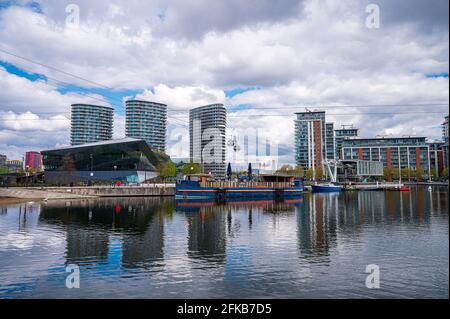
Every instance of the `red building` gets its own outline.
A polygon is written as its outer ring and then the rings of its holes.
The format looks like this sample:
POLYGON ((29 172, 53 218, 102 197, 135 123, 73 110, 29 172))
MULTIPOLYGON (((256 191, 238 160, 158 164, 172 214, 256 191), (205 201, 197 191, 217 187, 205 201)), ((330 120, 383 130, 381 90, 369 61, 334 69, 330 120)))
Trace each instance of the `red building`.
POLYGON ((25 168, 28 169, 32 169, 37 171, 41 171, 42 169, 42 156, 40 152, 28 151, 30 152, 26 152, 25 163, 25 168))

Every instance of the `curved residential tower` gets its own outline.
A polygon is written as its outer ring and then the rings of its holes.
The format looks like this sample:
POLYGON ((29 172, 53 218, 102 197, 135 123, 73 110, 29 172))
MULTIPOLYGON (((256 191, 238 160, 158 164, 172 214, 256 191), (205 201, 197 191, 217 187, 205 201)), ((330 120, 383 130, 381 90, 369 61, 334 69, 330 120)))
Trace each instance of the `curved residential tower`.
POLYGON ((213 104, 191 109, 190 112, 189 126, 190 132, 190 157, 191 161, 202 164, 203 169, 203 173, 212 174, 219 178, 224 178, 226 174, 226 119, 227 111, 223 104, 213 104))
POLYGON ((85 104, 72 104, 71 115, 71 145, 77 145, 102 141, 108 140, 112 139, 113 129, 113 111, 114 113, 113 107, 85 104))
POLYGON ((149 144, 152 149, 165 152, 166 138, 167 112, 167 105, 153 102, 137 100, 126 101, 126 136, 134 138, 143 139, 149 144))

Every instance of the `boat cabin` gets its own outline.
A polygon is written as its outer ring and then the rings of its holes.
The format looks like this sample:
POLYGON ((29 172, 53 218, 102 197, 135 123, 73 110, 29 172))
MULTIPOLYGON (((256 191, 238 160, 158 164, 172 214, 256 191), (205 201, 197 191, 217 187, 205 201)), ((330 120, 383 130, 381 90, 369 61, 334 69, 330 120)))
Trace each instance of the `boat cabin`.
POLYGON ((294 181, 296 177, 292 175, 286 175, 268 174, 261 174, 263 175, 259 175, 261 181, 264 182, 281 182, 290 183, 294 182, 294 181))
POLYGON ((206 174, 191 174, 189 175, 185 175, 185 180, 188 181, 202 182, 201 183, 211 180, 213 178, 212 175, 206 174))

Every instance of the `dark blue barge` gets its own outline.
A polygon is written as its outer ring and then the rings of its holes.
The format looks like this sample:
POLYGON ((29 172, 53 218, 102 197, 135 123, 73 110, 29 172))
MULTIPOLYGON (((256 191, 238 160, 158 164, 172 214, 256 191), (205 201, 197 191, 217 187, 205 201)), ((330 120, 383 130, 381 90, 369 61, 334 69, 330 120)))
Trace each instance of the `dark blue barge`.
POLYGON ((276 175, 265 175, 259 176, 260 181, 241 182, 233 181, 211 181, 209 175, 187 175, 185 180, 177 181, 176 186, 176 198, 181 199, 210 199, 221 200, 233 198, 257 198, 270 199, 300 197, 303 192, 303 180, 294 176, 276 175))

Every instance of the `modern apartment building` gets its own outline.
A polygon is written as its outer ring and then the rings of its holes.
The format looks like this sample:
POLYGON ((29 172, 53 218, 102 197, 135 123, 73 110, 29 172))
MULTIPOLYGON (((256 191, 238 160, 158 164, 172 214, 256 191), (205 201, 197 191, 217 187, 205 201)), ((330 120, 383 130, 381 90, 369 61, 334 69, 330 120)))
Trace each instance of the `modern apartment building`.
POLYGON ((28 169, 32 169, 37 171, 41 171, 42 169, 42 156, 40 152, 30 151, 28 152, 26 152, 25 159, 25 168, 28 169))
POLYGON ((4 167, 6 164, 7 156, 2 154, 0 154, 0 167, 4 167))
POLYGON ((324 168, 324 159, 335 159, 335 146, 333 124, 331 123, 326 123, 325 116, 325 111, 309 111, 303 112, 295 113, 297 117, 294 122, 295 124, 295 152, 296 164, 300 165, 306 169, 312 169, 313 171, 324 168))
POLYGON ((335 144, 334 127, 334 123, 326 123, 326 158, 331 160, 336 158, 335 155, 335 144))
POLYGON ((448 144, 449 142, 449 115, 447 115, 443 124, 442 125, 442 131, 443 139, 444 143, 448 144))
POLYGON ((11 171, 15 172, 20 170, 23 169, 23 162, 20 160, 6 160, 5 166, 11 171))
POLYGON ((107 106, 103 106, 86 104, 72 104, 71 119, 71 145, 78 145, 108 140, 112 139, 113 131, 113 108, 107 106))
POLYGON ((148 101, 136 100, 126 101, 126 136, 139 139, 144 139, 149 144, 152 149, 165 152, 166 146, 167 109, 167 105, 148 101))
POLYGON ((432 174, 436 177, 441 177, 442 173, 443 170, 445 166, 444 159, 444 149, 443 151, 444 142, 440 141, 435 141, 431 142, 428 142, 429 149, 429 153, 430 167, 432 174))
POLYGON ((442 125, 442 132, 444 144, 442 145, 444 160, 444 165, 447 169, 448 168, 450 167, 449 158, 449 116, 447 115, 443 124, 442 125))
POLYGON ((196 163, 202 163, 203 171, 206 175, 210 173, 219 178, 224 178, 226 174, 226 139, 227 111, 223 104, 212 104, 196 108, 190 110, 189 117, 190 151, 190 160, 196 163))
POLYGON ((399 169, 408 168, 415 169, 422 168, 425 172, 429 172, 431 168, 429 157, 430 147, 427 143, 425 137, 379 137, 375 138, 347 138, 342 141, 342 155, 344 160, 355 160, 353 159, 376 161, 381 161, 384 167, 390 169, 399 169))
POLYGON ((342 159, 342 155, 341 153, 343 140, 347 139, 348 138, 353 138, 358 136, 358 129, 353 127, 353 125, 343 125, 341 129, 337 129, 334 131, 335 143, 335 158, 338 159, 342 159))

